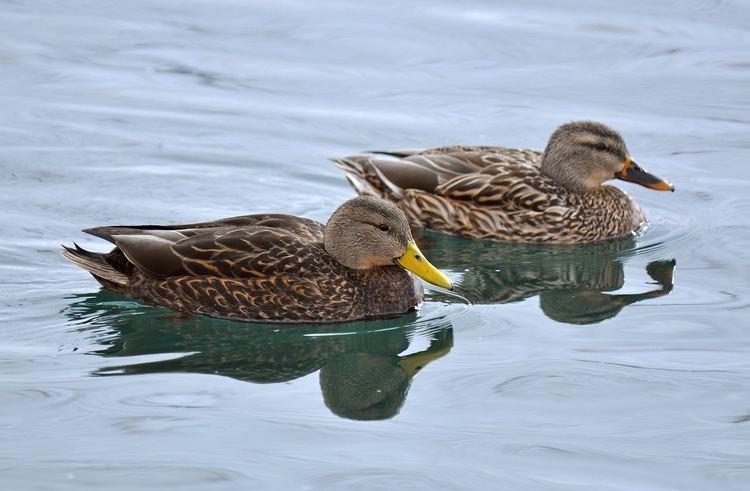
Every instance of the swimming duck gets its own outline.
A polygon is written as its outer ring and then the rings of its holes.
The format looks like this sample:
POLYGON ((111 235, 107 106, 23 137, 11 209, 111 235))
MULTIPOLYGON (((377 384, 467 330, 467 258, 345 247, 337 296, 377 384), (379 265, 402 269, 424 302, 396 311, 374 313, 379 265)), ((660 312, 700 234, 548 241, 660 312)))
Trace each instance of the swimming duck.
POLYGON ((62 254, 77 265, 89 271, 106 289, 174 310, 242 321, 293 323, 339 322, 401 314, 415 308, 423 299, 423 287, 407 270, 435 285, 452 289, 450 280, 426 260, 414 242, 405 216, 395 205, 382 199, 366 196, 348 200, 332 214, 326 225, 305 218, 279 214, 248 215, 209 222, 166 226, 107 226, 88 229, 83 231, 114 243, 116 247, 109 253, 90 252, 79 247, 64 247, 62 254))
POLYGON ((455 235, 471 238, 521 242, 588 243, 636 235, 645 222, 645 215, 639 206, 621 189, 603 183, 613 178, 637 183, 655 190, 675 190, 671 184, 647 172, 633 160, 620 134, 604 124, 587 120, 562 125, 552 134, 544 151, 487 146, 475 147, 453 146, 418 151, 402 150, 356 155, 332 160, 344 173, 358 194, 378 196, 393 201, 404 211, 412 226, 429 228, 455 235))

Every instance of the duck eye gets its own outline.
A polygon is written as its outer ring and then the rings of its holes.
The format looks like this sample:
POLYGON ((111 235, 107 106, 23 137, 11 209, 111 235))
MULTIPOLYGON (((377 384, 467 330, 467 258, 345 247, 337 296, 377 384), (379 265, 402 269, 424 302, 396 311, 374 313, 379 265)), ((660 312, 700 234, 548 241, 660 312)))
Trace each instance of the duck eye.
POLYGON ((385 232, 389 231, 389 226, 386 224, 382 224, 378 225, 378 227, 380 230, 385 232))
POLYGON ((602 143, 597 143, 595 146, 596 150, 601 151, 606 151, 607 149, 606 145, 602 143))

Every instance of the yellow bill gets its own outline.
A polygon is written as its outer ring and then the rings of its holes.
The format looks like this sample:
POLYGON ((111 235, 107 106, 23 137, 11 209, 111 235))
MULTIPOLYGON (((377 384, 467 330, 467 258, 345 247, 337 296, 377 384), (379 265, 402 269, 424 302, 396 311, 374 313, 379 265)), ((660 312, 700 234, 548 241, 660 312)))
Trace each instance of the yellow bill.
POLYGON ((449 335, 448 342, 444 342, 433 340, 427 350, 420 352, 414 353, 401 357, 398 364, 407 374, 410 379, 414 377, 417 373, 430 363, 448 354, 451 350, 453 346, 453 337, 452 330, 448 330, 449 335))
POLYGON ((453 285, 446 275, 430 264, 413 241, 408 241, 406 252, 399 258, 395 260, 395 263, 414 274, 420 278, 432 284, 451 290, 453 290, 453 285))

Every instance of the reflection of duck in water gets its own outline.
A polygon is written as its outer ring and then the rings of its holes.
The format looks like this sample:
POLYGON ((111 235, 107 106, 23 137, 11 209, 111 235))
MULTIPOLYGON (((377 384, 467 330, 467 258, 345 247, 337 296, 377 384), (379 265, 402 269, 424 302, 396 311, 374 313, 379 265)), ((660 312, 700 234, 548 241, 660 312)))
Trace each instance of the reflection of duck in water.
POLYGON ((422 329, 414 314, 388 321, 373 321, 347 324, 343 334, 341 325, 301 325, 278 328, 273 326, 257 325, 249 327, 226 321, 202 317, 192 320, 164 317, 165 311, 143 308, 114 294, 103 291, 93 295, 84 295, 66 310, 66 315, 99 334, 102 328, 108 328, 101 340, 111 345, 94 353, 108 357, 127 357, 152 354, 191 353, 181 357, 162 361, 114 366, 101 370, 98 375, 173 372, 217 374, 252 383, 276 383, 290 381, 320 370, 320 385, 326 405, 337 415, 352 419, 385 419, 395 416, 404 402, 412 379, 421 368, 448 353, 452 346, 452 329, 448 321, 437 319, 422 329), (419 352, 402 355, 416 336, 429 336, 429 348, 419 352))
POLYGON ((426 232, 417 236, 422 246, 436 260, 447 267, 459 270, 465 269, 461 279, 456 283, 458 291, 473 303, 486 304, 515 302, 538 295, 542 311, 549 317, 560 322, 579 324, 595 323, 615 316, 626 306, 642 300, 664 296, 672 291, 675 260, 653 261, 646 266, 646 273, 658 284, 658 288, 638 294, 607 294, 622 288, 625 283, 623 264, 627 253, 636 246, 633 239, 582 246, 511 244, 483 241, 472 241, 426 232))

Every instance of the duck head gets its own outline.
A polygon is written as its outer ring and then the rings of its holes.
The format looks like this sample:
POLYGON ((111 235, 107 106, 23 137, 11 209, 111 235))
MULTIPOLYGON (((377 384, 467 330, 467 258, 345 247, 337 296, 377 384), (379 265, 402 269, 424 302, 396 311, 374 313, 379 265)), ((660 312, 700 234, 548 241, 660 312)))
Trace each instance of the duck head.
POLYGON ((669 183, 649 173, 635 162, 630 155, 623 139, 619 133, 603 124, 589 121, 581 121, 563 124, 551 136, 542 156, 541 172, 554 180, 558 184, 573 192, 585 192, 598 187, 606 181, 614 178, 636 183, 655 190, 674 191, 674 187, 669 183))
POLYGON ((359 196, 344 203, 332 214, 325 228, 324 246, 327 252, 337 261, 348 268, 357 269, 368 269, 396 264, 428 282, 447 289, 452 289, 452 283, 445 275, 429 263, 415 243, 406 218, 402 211, 392 203, 379 198, 368 196, 359 196))

